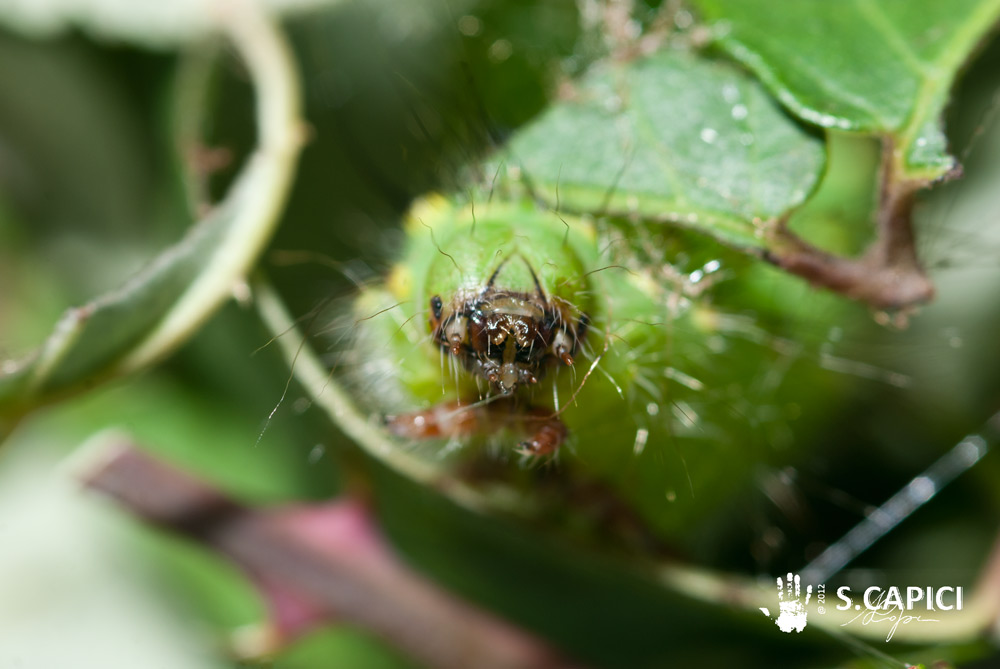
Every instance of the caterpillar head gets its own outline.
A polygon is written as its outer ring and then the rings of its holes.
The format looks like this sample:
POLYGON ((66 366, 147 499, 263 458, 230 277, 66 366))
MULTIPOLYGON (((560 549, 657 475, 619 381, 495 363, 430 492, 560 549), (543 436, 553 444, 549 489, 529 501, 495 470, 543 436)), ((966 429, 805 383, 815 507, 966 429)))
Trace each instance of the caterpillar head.
POLYGON ((446 304, 438 294, 432 297, 430 303, 430 325, 435 342, 448 354, 458 357, 466 369, 489 382, 491 388, 504 395, 511 395, 519 386, 536 384, 551 364, 573 365, 573 355, 584 336, 588 323, 587 315, 574 316, 571 306, 560 301, 551 304, 539 290, 534 293, 510 291, 494 287, 491 283, 479 293, 456 295, 446 304))

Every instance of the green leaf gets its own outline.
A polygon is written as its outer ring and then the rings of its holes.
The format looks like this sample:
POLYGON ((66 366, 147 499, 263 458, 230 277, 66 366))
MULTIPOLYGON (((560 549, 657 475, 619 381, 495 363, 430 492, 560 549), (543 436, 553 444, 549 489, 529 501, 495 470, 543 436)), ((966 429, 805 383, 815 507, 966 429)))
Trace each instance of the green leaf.
POLYGON ((222 243, 235 220, 240 198, 235 197, 193 229, 191 235, 176 247, 164 253, 141 274, 116 292, 104 296, 86 305, 68 310, 55 327, 52 335, 37 355, 11 373, 0 376, 0 400, 14 400, 18 392, 43 394, 57 390, 100 372, 114 363, 126 352, 138 345, 180 298, 188 287, 211 262, 211 256, 222 243))
POLYGON ((824 166, 823 144, 785 116, 762 87, 733 67, 674 52, 664 52, 642 61, 606 66, 586 77, 571 97, 554 105, 540 119, 516 135, 511 144, 509 162, 519 166, 524 178, 549 205, 563 211, 635 216, 693 227, 737 248, 764 248, 767 223, 804 201, 818 181, 824 166))
POLYGON ((291 181, 301 143, 298 85, 287 47, 272 25, 252 9, 230 14, 225 29, 247 63, 258 97, 259 144, 224 201, 208 216, 194 225, 185 238, 150 263, 146 270, 118 290, 81 307, 68 310, 40 350, 26 361, 0 361, 0 416, 16 417, 32 406, 107 377, 133 372, 165 357, 188 337, 230 296, 235 284, 249 271, 274 230, 291 181))
POLYGON ((960 0, 945 3, 934 0, 856 0, 837 2, 822 0, 787 0, 778 7, 767 0, 694 0, 704 17, 713 23, 718 45, 753 71, 792 112, 807 121, 823 127, 889 136, 896 141, 894 160, 897 175, 907 179, 932 180, 948 173, 956 164, 948 152, 940 121, 956 73, 1000 16, 999 0, 960 0))

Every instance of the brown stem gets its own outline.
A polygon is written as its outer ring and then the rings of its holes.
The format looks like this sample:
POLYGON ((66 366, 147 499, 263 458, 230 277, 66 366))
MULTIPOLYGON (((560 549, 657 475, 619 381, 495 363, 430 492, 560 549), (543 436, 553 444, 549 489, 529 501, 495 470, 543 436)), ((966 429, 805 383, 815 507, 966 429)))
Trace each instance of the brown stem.
MULTIPOLYGON (((357 520, 350 529, 319 525, 303 516, 319 517, 325 508, 262 510, 250 509, 187 475, 128 445, 105 460, 100 469, 87 477, 86 485, 109 495, 145 521, 206 544, 236 562, 260 582, 279 584, 332 617, 364 626, 410 656, 433 668, 557 668, 573 666, 544 642, 490 614, 443 591, 401 563, 382 540, 366 513, 353 515, 357 520)), ((337 502, 356 506, 357 502, 337 502)))
POLYGON ((883 162, 878 210, 876 216, 876 239, 860 258, 845 258, 828 253, 809 244, 789 231, 782 222, 775 231, 775 248, 764 254, 766 260, 819 286, 831 289, 880 309, 900 309, 928 302, 933 298, 935 290, 917 258, 916 241, 912 224, 912 216, 917 192, 928 184, 923 181, 898 179, 893 158, 893 144, 886 139, 883 146, 883 162))

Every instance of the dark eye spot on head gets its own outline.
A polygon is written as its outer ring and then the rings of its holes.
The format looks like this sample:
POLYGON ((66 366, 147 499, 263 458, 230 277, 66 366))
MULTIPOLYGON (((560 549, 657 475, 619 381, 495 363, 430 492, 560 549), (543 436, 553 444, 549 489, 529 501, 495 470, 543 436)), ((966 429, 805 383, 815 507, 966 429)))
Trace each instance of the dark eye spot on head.
POLYGON ((442 314, 443 304, 440 296, 436 295, 431 298, 430 303, 435 320, 439 320, 442 314))

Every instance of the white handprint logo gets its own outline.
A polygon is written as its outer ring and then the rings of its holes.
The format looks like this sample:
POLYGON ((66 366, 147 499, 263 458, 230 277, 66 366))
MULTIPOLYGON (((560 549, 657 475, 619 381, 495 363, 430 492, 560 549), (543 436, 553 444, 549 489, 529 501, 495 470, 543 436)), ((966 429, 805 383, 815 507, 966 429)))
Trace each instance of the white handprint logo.
MULTIPOLYGON (((805 607, 809 602, 812 592, 812 585, 807 585, 804 603, 800 598, 801 594, 800 577, 789 572, 784 583, 781 577, 777 577, 777 587, 779 603, 779 614, 775 622, 782 631, 788 633, 793 631, 800 632, 804 629, 807 623, 807 611, 805 607)), ((759 609, 770 618, 770 611, 765 607, 759 609)))

